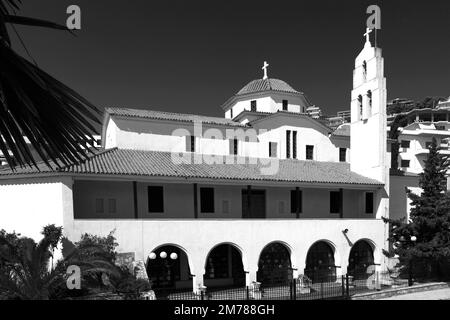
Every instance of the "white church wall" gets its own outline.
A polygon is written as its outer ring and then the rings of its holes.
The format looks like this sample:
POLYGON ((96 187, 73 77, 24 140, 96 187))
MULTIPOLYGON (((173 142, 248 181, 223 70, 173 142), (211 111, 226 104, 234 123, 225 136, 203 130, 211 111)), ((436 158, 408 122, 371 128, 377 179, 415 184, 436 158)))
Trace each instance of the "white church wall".
POLYGON ((182 134, 191 134, 202 135, 202 137, 196 137, 196 152, 201 154, 224 155, 230 155, 230 141, 227 137, 227 130, 237 130, 247 135, 246 139, 238 141, 238 155, 243 156, 268 158, 268 142, 276 142, 278 150, 277 154, 279 158, 286 158, 286 130, 297 131, 297 159, 306 159, 306 145, 314 145, 314 159, 320 161, 339 161, 339 147, 331 142, 327 132, 317 124, 311 123, 310 119, 294 118, 285 115, 284 117, 276 117, 252 128, 233 128, 213 127, 203 124, 200 132, 194 132, 193 124, 127 119, 111 119, 107 132, 108 147, 117 147, 127 149, 135 149, 153 151, 178 152, 186 152, 186 137, 182 134), (173 135, 176 132, 183 135, 173 135))
POLYGON ((215 246, 221 243, 232 243, 242 250, 244 270, 251 272, 248 280, 256 280, 259 255, 265 246, 274 241, 280 241, 288 245, 292 253, 292 267, 297 268, 302 274, 306 263, 306 257, 308 250, 313 243, 320 240, 326 240, 333 245, 336 252, 336 265, 341 266, 338 272, 346 273, 351 244, 361 239, 367 239, 376 244, 375 257, 375 263, 381 263, 380 269, 384 269, 384 260, 381 253, 384 240, 384 223, 380 220, 346 219, 313 219, 291 220, 230 220, 225 223, 219 220, 142 220, 138 221, 110 220, 106 221, 94 220, 75 220, 70 231, 70 240, 77 241, 83 232, 101 235, 106 235, 111 231, 116 229, 115 235, 119 244, 118 252, 136 252, 136 258, 145 260, 153 249, 164 244, 175 244, 180 246, 187 252, 192 274, 196 275, 195 283, 201 284, 204 271, 204 265, 209 251, 215 246), (343 229, 348 229, 347 238, 342 233, 343 229))
POLYGON ((38 178, 34 179, 30 179, 0 180, 0 229, 4 229, 8 232, 16 232, 24 236, 32 238, 38 242, 42 237, 41 233, 44 226, 51 224, 58 226, 63 226, 64 222, 64 213, 67 208, 66 195, 66 189, 71 187, 71 178, 38 178))
MULTIPOLYGON (((255 129, 263 128, 271 130, 259 135, 259 140, 264 146, 262 150, 264 155, 268 157, 268 145, 269 141, 273 141, 278 142, 280 152, 277 156, 284 159, 286 158, 286 130, 297 131, 297 159, 302 160, 306 160, 306 145, 314 145, 314 160, 321 161, 326 161, 339 162, 339 148, 332 143, 327 132, 309 119, 288 117, 290 116, 283 117, 279 116, 255 124, 255 129)), ((291 136, 291 159, 292 157, 292 147, 293 141, 291 136)))

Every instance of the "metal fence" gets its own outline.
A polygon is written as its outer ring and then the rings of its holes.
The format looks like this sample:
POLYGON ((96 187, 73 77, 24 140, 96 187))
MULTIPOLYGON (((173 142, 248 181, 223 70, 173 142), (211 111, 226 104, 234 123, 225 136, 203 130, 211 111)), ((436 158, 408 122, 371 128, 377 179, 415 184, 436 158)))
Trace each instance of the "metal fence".
POLYGON ((403 287, 408 286, 408 279, 401 279, 397 275, 386 272, 372 272, 374 273, 357 274, 337 276, 333 274, 328 277, 321 275, 319 280, 316 276, 314 281, 305 275, 301 275, 297 278, 280 284, 267 286, 256 282, 249 286, 233 288, 204 288, 195 293, 187 289, 181 290, 155 290, 156 299, 179 300, 327 300, 348 299, 355 294, 380 290, 388 288, 403 287))

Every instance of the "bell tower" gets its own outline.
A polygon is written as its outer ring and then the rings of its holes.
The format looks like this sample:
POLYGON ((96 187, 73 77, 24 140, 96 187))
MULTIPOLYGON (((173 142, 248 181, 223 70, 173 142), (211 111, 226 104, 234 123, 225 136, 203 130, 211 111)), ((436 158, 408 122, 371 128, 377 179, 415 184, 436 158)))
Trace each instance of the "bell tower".
POLYGON ((355 60, 355 64, 353 72, 353 89, 351 93, 351 170, 368 177, 387 183, 388 179, 387 142, 387 127, 386 104, 387 97, 386 84, 386 79, 384 76, 384 62, 381 48, 373 47, 368 36, 371 31, 368 28, 365 34, 366 40, 364 47, 355 60))

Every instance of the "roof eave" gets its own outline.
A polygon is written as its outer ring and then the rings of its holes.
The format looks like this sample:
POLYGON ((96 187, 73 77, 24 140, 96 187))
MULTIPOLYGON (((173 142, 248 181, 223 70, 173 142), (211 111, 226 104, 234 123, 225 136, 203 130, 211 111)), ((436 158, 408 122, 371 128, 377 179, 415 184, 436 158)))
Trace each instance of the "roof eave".
POLYGON ((321 188, 340 188, 344 187, 347 189, 377 189, 383 187, 384 183, 352 183, 332 182, 310 181, 295 181, 251 179, 219 178, 184 177, 179 177, 159 175, 145 175, 123 174, 105 174, 87 173, 65 172, 55 171, 53 172, 47 172, 31 173, 0 175, 0 181, 29 179, 32 178, 71 177, 77 180, 106 180, 141 181, 148 181, 171 182, 221 184, 225 185, 231 183, 241 185, 250 185, 288 187, 299 186, 321 188))

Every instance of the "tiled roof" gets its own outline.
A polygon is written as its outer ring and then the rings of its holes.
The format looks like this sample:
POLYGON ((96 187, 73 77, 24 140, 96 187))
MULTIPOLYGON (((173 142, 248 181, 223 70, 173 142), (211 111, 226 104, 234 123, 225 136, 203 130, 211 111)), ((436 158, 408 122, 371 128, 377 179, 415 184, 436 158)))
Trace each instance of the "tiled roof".
MULTIPOLYGON (((197 164, 177 164, 173 161, 171 152, 163 152, 119 149, 115 148, 98 153, 82 164, 76 164, 54 170, 48 168, 44 164, 40 164, 41 174, 48 173, 57 175, 61 172, 69 174, 80 175, 86 174, 123 176, 128 175, 147 177, 173 177, 173 178, 253 181, 338 184, 382 185, 381 182, 351 172, 349 164, 336 162, 303 161, 299 160, 279 160, 279 169, 275 175, 264 175, 260 169, 271 165, 260 161, 251 162, 257 158, 246 158, 230 156, 231 164, 227 164, 224 156, 220 164, 209 164, 205 163, 197 164), (241 165, 238 160, 247 160, 241 165)), ((36 169, 26 168, 15 171, 7 170, 0 171, 0 178, 20 177, 25 174, 40 174, 36 169)), ((189 153, 184 155, 193 156, 189 153)))
POLYGON ((175 121, 190 122, 199 121, 205 124, 224 125, 228 126, 245 127, 240 123, 229 119, 218 117, 213 117, 190 114, 177 113, 158 111, 143 109, 120 108, 118 107, 109 107, 104 110, 111 115, 121 116, 126 117, 133 117, 146 119, 169 120, 175 121))
POLYGON ((242 88, 236 95, 241 95, 258 92, 267 91, 277 91, 281 92, 300 93, 291 87, 290 85, 283 81, 278 79, 257 79, 252 81, 242 88))

